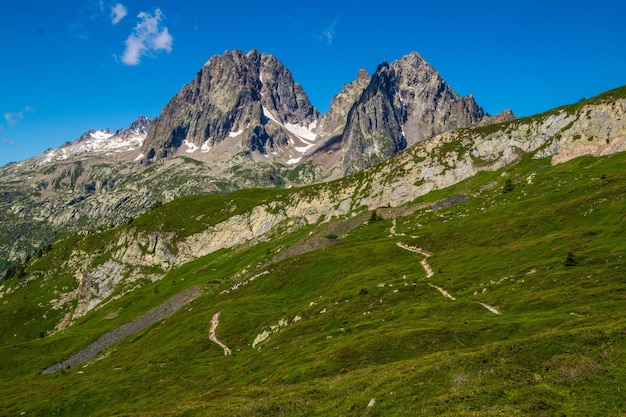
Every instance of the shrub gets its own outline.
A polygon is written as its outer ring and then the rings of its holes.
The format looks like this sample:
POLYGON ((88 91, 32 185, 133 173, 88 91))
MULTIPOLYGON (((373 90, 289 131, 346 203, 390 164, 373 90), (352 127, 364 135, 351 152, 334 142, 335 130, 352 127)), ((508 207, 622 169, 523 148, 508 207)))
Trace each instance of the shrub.
POLYGON ((514 187, 513 183, 511 179, 507 179, 503 188, 503 193, 507 193, 513 191, 514 187))
POLYGON ((380 220, 382 220, 382 217, 374 210, 373 212, 372 210, 370 217, 368 221, 369 224, 372 224, 380 220))

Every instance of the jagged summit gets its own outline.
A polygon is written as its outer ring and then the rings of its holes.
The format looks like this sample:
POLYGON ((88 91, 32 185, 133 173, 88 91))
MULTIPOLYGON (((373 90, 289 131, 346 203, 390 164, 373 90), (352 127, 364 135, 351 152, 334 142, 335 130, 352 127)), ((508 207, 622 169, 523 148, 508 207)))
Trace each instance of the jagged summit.
POLYGON ((231 155, 243 151, 257 151, 266 156, 271 154, 277 159, 284 162, 297 158, 303 148, 308 149, 315 138, 314 130, 320 113, 313 107, 301 86, 294 81, 291 73, 276 57, 253 50, 245 54, 237 49, 211 58, 196 75, 195 79, 174 96, 164 108, 153 129, 149 133, 143 148, 147 161, 169 157, 185 144, 188 153, 209 154, 212 149, 219 147, 231 149, 231 155))
POLYGON ((345 126, 348 113, 354 104, 359 98, 365 89, 369 84, 371 80, 371 76, 364 68, 360 68, 356 78, 348 84, 344 85, 340 92, 333 97, 328 111, 322 117, 318 133, 321 136, 330 136, 342 133, 345 126))
POLYGON ((471 95, 462 98, 452 90, 436 70, 417 53, 413 52, 389 64, 385 59, 379 66, 358 101, 350 111, 343 136, 344 152, 342 166, 343 172, 352 172, 372 165, 393 155, 406 147, 443 132, 457 128, 475 125, 484 117, 484 112, 471 95))
POLYGON ((393 155, 406 147, 448 130, 479 124, 485 115, 472 96, 461 97, 453 91, 434 68, 415 51, 389 64, 385 59, 371 77, 362 67, 355 79, 334 96, 328 112, 321 116, 310 102, 301 85, 294 81, 291 73, 276 57, 253 50, 247 53, 235 49, 210 58, 192 81, 186 85, 166 105, 143 145, 144 163, 166 158, 182 153, 197 159, 223 165, 237 155, 248 155, 252 161, 294 165, 310 158, 324 172, 339 171, 343 174, 366 168, 393 155))

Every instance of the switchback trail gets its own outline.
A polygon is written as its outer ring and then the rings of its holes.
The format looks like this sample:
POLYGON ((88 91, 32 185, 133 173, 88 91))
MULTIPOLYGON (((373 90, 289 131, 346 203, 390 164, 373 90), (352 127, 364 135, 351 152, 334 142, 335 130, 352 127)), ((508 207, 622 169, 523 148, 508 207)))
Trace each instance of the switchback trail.
MULTIPOLYGON (((426 272, 426 278, 430 278, 435 274, 426 260, 433 254, 423 249, 405 244, 401 242, 397 242, 397 246, 401 248, 424 256, 424 259, 420 261, 420 263, 426 272)), ((427 284, 436 289, 445 297, 454 301, 457 299, 451 295, 444 289, 431 283, 427 284)), ((495 307, 482 302, 477 302, 477 303, 491 312, 498 315, 500 314, 499 310, 495 307)), ((396 221, 395 217, 389 230, 392 236, 405 236, 402 234, 398 234, 396 231, 396 221)))
POLYGON ((455 301, 456 299, 447 292, 447 291, 440 287, 429 283, 428 285, 438 290, 443 296, 452 300, 455 301))
POLYGON ((168 317, 198 297, 202 294, 202 288, 199 286, 194 286, 185 290, 128 323, 122 325, 117 328, 102 335, 96 340, 83 349, 61 362, 53 365, 41 371, 41 374, 49 374, 62 369, 71 368, 84 363, 92 359, 102 351, 118 343, 128 336, 132 335, 153 324, 163 319, 168 317))
POLYGON ((428 257, 432 256, 432 254, 420 248, 415 247, 407 245, 401 242, 398 242, 397 245, 402 248, 409 251, 423 255, 426 258, 419 262, 426 271, 427 278, 431 278, 434 274, 432 269, 428 263, 427 260, 428 257))
POLYGON ((219 317, 221 310, 212 316, 211 322, 211 326, 209 332, 209 339, 215 343, 223 349, 225 355, 231 355, 232 353, 230 349, 217 338, 215 331, 219 323, 219 317))

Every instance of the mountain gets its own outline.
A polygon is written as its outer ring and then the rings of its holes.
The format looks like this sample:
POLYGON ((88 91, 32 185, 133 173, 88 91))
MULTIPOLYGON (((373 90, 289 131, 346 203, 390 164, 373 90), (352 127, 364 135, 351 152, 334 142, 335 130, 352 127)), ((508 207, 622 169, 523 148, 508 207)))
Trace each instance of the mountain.
MULTIPOLYGON (((347 173, 354 172, 373 165, 394 155, 407 147, 449 130, 476 125, 483 121, 488 123, 482 108, 477 104, 472 96, 459 97, 441 77, 437 71, 418 54, 414 52, 390 64, 384 63, 379 66, 371 81, 348 115, 346 127, 343 134, 344 150, 342 165, 343 171, 347 173)), ((505 111, 497 120, 510 120, 515 117, 511 111, 505 111)))
POLYGON ((328 111, 322 115, 317 133, 322 137, 331 137, 335 135, 342 135, 346 124, 347 116, 351 108, 358 100, 371 81, 371 77, 363 67, 358 72, 357 77, 351 82, 343 86, 341 91, 333 97, 328 111))
POLYGON ((293 81, 290 71, 274 57, 254 50, 246 54, 236 50, 210 59, 198 73, 193 81, 182 88, 165 107, 147 138, 143 148, 147 161, 168 157, 184 145, 189 153, 204 153, 210 160, 218 160, 243 151, 257 152, 273 160, 290 163, 299 157, 315 138, 314 132, 319 116, 318 111, 313 107, 301 86, 293 81))
POLYGON ((0 226, 0 277, 12 263, 26 260, 58 237, 78 230, 109 227, 122 224, 153 206, 187 195, 203 193, 222 193, 254 187, 291 187, 336 179, 390 157, 408 145, 446 130, 488 121, 471 97, 459 98, 418 54, 411 54, 395 62, 381 65, 372 77, 364 69, 333 98, 328 112, 322 115, 313 107, 303 89, 293 78, 289 70, 274 56, 253 50, 247 53, 235 50, 211 58, 190 82, 166 104, 156 121, 141 117, 129 127, 112 133, 108 129, 88 131, 76 140, 31 159, 0 168, 0 209, 7 214, 0 226))
POLYGON ((0 285, 0 390, 0 406, 6 415, 166 415, 170 416, 265 415, 565 415, 617 416, 624 413, 625 356, 624 211, 626 200, 626 86, 593 98, 530 117, 449 131, 423 140, 377 165, 333 181, 293 188, 247 189, 224 194, 186 196, 150 209, 117 227, 70 234, 45 248, 0 285))

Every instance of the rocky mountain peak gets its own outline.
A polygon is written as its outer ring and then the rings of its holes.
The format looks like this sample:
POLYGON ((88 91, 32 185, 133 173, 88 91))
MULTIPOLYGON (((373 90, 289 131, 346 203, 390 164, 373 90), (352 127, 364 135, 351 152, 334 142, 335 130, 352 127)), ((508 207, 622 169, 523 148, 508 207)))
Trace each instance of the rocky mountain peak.
POLYGON ((318 135, 325 137, 330 137, 334 135, 341 134, 345 126, 348 114, 353 105, 356 103, 371 80, 371 76, 364 68, 360 68, 356 78, 351 82, 343 86, 340 92, 333 97, 328 111, 322 117, 318 131, 318 135))
POLYGON ((114 136, 118 137, 127 138, 133 136, 139 136, 146 137, 151 127, 154 122, 154 119, 151 119, 145 116, 139 116, 136 120, 132 122, 128 128, 120 128, 115 132, 114 136))
POLYGON ((413 52, 391 63, 384 61, 379 65, 370 82, 348 116, 342 140, 344 148, 342 169, 347 173, 370 166, 393 155, 404 148, 443 132, 461 127, 475 125, 484 117, 484 113, 471 96, 461 97, 452 90, 435 69, 415 52, 413 52))
MULTIPOLYGON (((146 138, 143 149, 148 161, 169 156, 185 143, 192 152, 206 153, 226 141, 233 142, 230 147, 236 152, 245 150, 254 151, 267 155, 269 150, 278 155, 278 148, 283 148, 289 144, 291 135, 287 125, 298 127, 294 130, 307 129, 317 121, 319 114, 310 102, 301 86, 294 82, 291 72, 275 57, 253 50, 245 54, 237 49, 211 58, 197 74, 194 80, 182 88, 163 109, 160 116, 146 138)), ((290 152, 284 152, 287 158, 290 152)))
POLYGON ((369 74, 365 68, 361 67, 358 72, 357 76, 356 81, 361 81, 365 82, 365 81, 369 82, 371 78, 370 74, 369 74))

